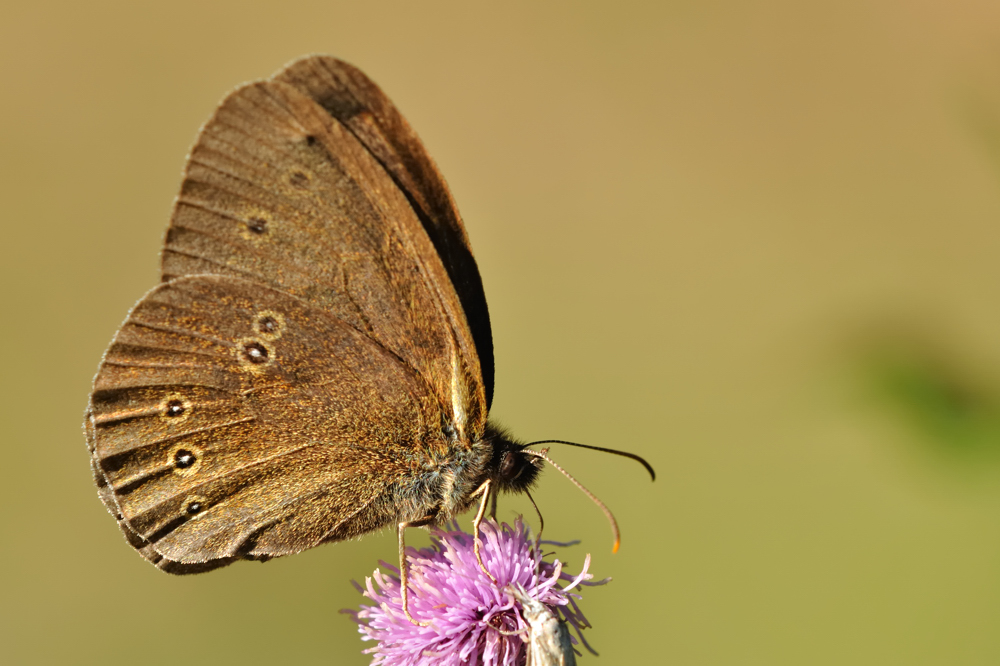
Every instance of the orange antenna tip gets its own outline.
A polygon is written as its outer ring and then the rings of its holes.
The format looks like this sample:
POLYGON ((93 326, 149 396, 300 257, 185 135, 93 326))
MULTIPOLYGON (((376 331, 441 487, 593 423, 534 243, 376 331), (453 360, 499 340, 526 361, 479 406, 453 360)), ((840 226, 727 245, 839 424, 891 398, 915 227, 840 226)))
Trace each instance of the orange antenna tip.
POLYGON ((522 449, 522 453, 540 458, 546 461, 567 478, 575 485, 597 505, 605 515, 609 521, 614 539, 613 552, 617 552, 620 544, 620 532, 616 521, 613 515, 606 505, 569 473, 547 456, 545 449, 541 452, 528 449, 522 449))

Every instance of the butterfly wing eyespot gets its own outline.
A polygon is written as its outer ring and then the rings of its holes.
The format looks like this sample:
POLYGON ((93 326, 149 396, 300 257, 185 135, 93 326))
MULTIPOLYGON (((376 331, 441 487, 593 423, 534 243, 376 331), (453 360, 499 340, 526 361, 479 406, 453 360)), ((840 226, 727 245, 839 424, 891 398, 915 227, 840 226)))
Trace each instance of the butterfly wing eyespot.
POLYGON ((238 338, 233 348, 239 361, 240 367, 251 372, 259 374, 268 366, 276 362, 276 350, 274 345, 262 339, 254 337, 238 338))
POLYGON ((191 414, 193 406, 190 400, 180 393, 171 393, 165 397, 158 406, 159 413, 162 418, 167 421, 175 424, 180 423, 187 419, 191 414))
POLYGON ((255 365, 263 364, 270 361, 271 354, 266 346, 256 340, 251 342, 247 342, 243 344, 243 355, 244 359, 255 365))
POLYGON ((312 180, 311 176, 301 169, 295 169, 288 174, 288 183, 294 188, 304 190, 309 188, 312 180))
POLYGON ((202 496, 192 495, 184 499, 182 506, 182 513, 191 518, 203 516, 208 507, 208 501, 202 496))
POLYGON ((168 464, 172 466, 174 473, 183 476, 193 476, 201 469, 204 454, 200 447, 188 442, 176 445, 172 450, 171 448, 167 458, 168 464))
POLYGON ((255 332, 264 339, 270 341, 276 340, 280 338, 285 329, 285 320, 282 314, 278 312, 270 310, 265 310, 258 313, 253 326, 255 332))
POLYGON ((244 238, 250 238, 259 237, 265 235, 269 229, 269 223, 267 219, 259 215, 253 215, 248 218, 245 223, 245 227, 244 238))
POLYGON ((195 455, 190 450, 184 449, 179 449, 173 457, 173 462, 176 469, 185 469, 194 465, 197 459, 195 455))

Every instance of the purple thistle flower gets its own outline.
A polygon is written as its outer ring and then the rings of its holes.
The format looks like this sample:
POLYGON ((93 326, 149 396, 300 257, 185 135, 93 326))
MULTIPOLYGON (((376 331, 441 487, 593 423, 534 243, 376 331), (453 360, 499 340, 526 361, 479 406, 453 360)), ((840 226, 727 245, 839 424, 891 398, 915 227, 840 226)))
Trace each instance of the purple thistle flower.
POLYGON ((473 536, 459 529, 432 531, 432 546, 421 550, 408 549, 410 614, 418 621, 430 622, 429 627, 412 624, 403 613, 398 568, 383 562, 379 563, 394 573, 387 576, 377 569, 363 587, 355 585, 375 605, 362 605, 360 610, 345 610, 358 622, 362 640, 378 642, 364 652, 374 655, 372 666, 416 666, 447 665, 520 666, 525 664, 529 625, 520 602, 507 587, 522 587, 527 598, 545 604, 558 618, 574 628, 586 647, 580 630, 590 626, 576 604, 581 595, 570 591, 582 585, 600 585, 611 579, 594 582, 588 570, 591 556, 586 556, 581 573, 575 576, 563 572, 560 560, 544 561, 520 516, 512 527, 485 520, 481 525, 482 562, 498 581, 494 585, 475 560, 473 536))

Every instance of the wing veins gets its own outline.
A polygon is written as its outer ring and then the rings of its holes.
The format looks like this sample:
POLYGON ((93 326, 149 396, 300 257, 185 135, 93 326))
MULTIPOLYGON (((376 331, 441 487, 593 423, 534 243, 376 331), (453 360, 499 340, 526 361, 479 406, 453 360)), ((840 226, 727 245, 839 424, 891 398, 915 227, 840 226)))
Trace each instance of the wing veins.
POLYGON ((290 455, 320 444, 320 442, 310 442, 285 451, 282 451, 258 460, 248 463, 206 479, 196 485, 190 487, 181 492, 166 497, 155 505, 135 515, 132 519, 140 517, 162 505, 183 496, 188 495, 208 485, 244 471, 249 470, 285 456, 290 455))
POLYGON ((127 362, 110 360, 105 360, 104 364, 117 367, 136 368, 163 369, 178 368, 191 369, 214 370, 212 366, 193 364, 189 364, 149 363, 127 362))
MULTIPOLYGON (((234 265, 230 265, 215 259, 187 250, 182 250, 172 246, 168 245, 164 248, 164 252, 171 252, 179 255, 201 260, 247 276, 255 281, 259 280, 258 276, 252 272, 234 265)), ((205 275, 211 275, 217 277, 221 275, 226 275, 223 273, 206 273, 205 275)), ((188 277, 189 275, 178 276, 181 277, 188 277)), ((192 276, 197 274, 189 274, 192 276)))
MULTIPOLYGON (((227 348, 233 348, 233 342, 212 336, 177 327, 140 321, 135 319, 130 319, 128 323, 145 328, 162 332, 172 333, 196 339, 200 339, 217 344, 222 347, 227 348)), ((193 351, 189 353, 208 354, 205 352, 201 352, 193 351)))
MULTIPOLYGON (((228 239, 209 233, 203 230, 175 223, 172 228, 185 230, 214 240, 227 246, 264 260, 268 263, 295 273, 307 278, 307 282, 322 285, 336 290, 337 286, 334 282, 308 272, 292 263, 281 260, 275 259, 273 255, 267 255, 251 247, 236 245, 228 239)), ((279 291, 286 293, 283 288, 277 287, 279 291)))
MULTIPOLYGON (((93 422, 95 426, 100 426, 121 421, 160 415, 161 411, 160 406, 152 406, 147 408, 131 411, 121 410, 100 414, 92 414, 93 422)), ((210 401, 201 401, 192 403, 192 408, 196 407, 201 408, 218 404, 225 402, 221 400, 212 400, 210 401)))
POLYGON ((136 446, 121 450, 107 456, 102 456, 102 460, 111 457, 143 450, 150 447, 210 431, 252 421, 257 420, 256 416, 252 415, 224 423, 210 425, 188 431, 172 434, 152 441, 148 441, 136 446))
MULTIPOLYGON (((157 351, 168 352, 180 355, 194 355, 212 358, 218 358, 218 354, 203 351, 178 349, 161 345, 145 344, 136 344, 132 342, 123 342, 119 344, 126 345, 133 349, 147 349, 157 351)), ((117 362, 109 361, 113 364, 118 364, 117 362)), ((201 366, 191 366, 194 367, 203 367, 201 366)))

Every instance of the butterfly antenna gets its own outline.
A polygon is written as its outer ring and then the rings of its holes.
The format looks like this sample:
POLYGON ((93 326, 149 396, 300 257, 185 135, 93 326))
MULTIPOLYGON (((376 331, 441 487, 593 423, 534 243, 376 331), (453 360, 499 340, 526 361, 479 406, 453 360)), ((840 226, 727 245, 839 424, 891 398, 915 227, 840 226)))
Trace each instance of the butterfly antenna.
POLYGON ((565 476, 595 503, 602 511, 608 519, 610 523, 614 538, 613 553, 618 551, 620 544, 620 532, 616 521, 612 513, 607 506, 581 483, 559 465, 546 455, 546 451, 536 451, 523 448, 522 453, 543 459, 565 476))
POLYGON ((651 475, 651 479, 655 481, 656 476, 653 467, 643 458, 635 454, 619 450, 582 444, 574 442, 562 440, 543 440, 532 442, 524 446, 530 446, 555 443, 568 445, 618 455, 632 459, 642 464, 651 475))

